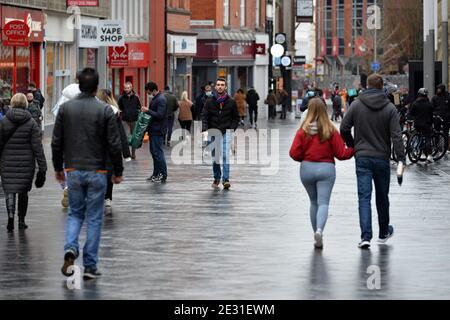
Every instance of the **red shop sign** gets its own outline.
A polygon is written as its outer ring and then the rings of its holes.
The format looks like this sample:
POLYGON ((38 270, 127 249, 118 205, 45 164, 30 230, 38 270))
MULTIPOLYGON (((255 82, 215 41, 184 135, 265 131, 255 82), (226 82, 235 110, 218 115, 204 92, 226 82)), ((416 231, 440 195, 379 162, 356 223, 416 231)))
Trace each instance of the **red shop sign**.
POLYGON ((108 53, 109 61, 109 66, 112 67, 127 67, 129 63, 128 45, 127 45, 123 47, 109 47, 109 55, 108 53))
POLYGON ((67 5, 68 7, 72 6, 87 7, 98 7, 99 5, 99 1, 97 0, 67 0, 67 5))
POLYGON ((29 38, 30 28, 24 21, 15 20, 6 24, 3 29, 3 33, 7 39, 3 43, 7 46, 29 46, 29 38))

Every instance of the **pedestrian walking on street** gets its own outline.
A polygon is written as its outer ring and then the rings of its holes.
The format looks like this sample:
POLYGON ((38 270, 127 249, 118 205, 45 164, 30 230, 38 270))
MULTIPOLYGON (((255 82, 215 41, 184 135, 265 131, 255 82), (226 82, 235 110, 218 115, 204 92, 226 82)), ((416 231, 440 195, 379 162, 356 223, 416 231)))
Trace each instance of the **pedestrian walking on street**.
POLYGON ((14 218, 16 210, 16 197, 18 197, 18 203, 19 229, 23 230, 28 228, 25 222, 28 206, 28 194, 31 190, 36 168, 36 161, 38 166, 38 171, 35 184, 37 188, 42 188, 45 182, 47 166, 41 138, 41 129, 33 118, 28 110, 28 103, 25 94, 16 94, 11 100, 11 108, 7 113, 5 117, 0 123, 0 168, 2 184, 5 195, 8 218, 7 230, 11 233, 14 229, 14 218))
POLYGON ((162 143, 168 147, 172 146, 171 145, 171 142, 174 123, 175 117, 175 113, 179 108, 179 104, 177 99, 175 95, 171 91, 169 86, 166 86, 165 89, 164 95, 166 99, 167 103, 166 105, 167 109, 167 134, 164 138, 164 143, 162 143))
POLYGON ((282 89, 281 91, 280 89, 280 99, 282 107, 282 111, 280 117, 280 119, 286 119, 287 115, 287 111, 290 103, 289 98, 289 96, 286 90, 282 89))
POLYGON ((81 94, 76 98, 67 102, 61 106, 55 122, 52 141, 53 164, 57 181, 63 183, 66 179, 64 172, 67 171, 67 182, 69 194, 70 209, 66 227, 66 239, 64 259, 64 264, 61 270, 65 276, 73 275, 70 268, 81 253, 78 240, 84 221, 87 220, 87 234, 86 241, 83 251, 84 276, 86 280, 95 279, 101 275, 97 267, 99 259, 98 254, 100 243, 104 212, 104 201, 107 185, 107 154, 109 154, 113 167, 114 174, 112 180, 115 185, 122 182, 123 169, 121 140, 117 124, 117 119, 111 107, 100 101, 96 98, 99 82, 99 75, 95 69, 86 68, 77 74, 81 94))
POLYGON ((311 204, 310 209, 310 214, 315 240, 315 246, 318 250, 323 248, 323 234, 328 217, 330 199, 336 178, 335 158, 342 160, 350 160, 353 156, 353 148, 346 148, 345 144, 338 131, 328 117, 326 104, 320 98, 315 98, 310 101, 308 109, 308 116, 298 131, 290 151, 291 158, 301 163, 300 176, 303 184, 309 196, 311 204))
POLYGON ((433 107, 428 97, 429 91, 425 88, 421 88, 418 93, 418 97, 416 101, 411 105, 409 112, 409 118, 414 120, 414 128, 419 132, 425 137, 425 155, 429 164, 434 162, 432 154, 432 144, 433 122, 433 107))
POLYGON ((200 121, 201 119, 201 115, 205 102, 207 98, 206 93, 206 89, 205 91, 206 86, 203 86, 202 85, 200 94, 195 98, 195 100, 193 108, 193 120, 196 121, 200 121))
POLYGON ((44 106, 46 100, 43 95, 41 91, 36 85, 33 81, 29 85, 28 90, 32 92, 35 100, 37 101, 40 109, 42 110, 44 106))
POLYGON ((244 126, 245 126, 245 122, 244 121, 247 114, 247 109, 246 96, 244 90, 240 89, 239 89, 235 95, 234 98, 236 102, 240 118, 239 125, 244 126))
POLYGON ((148 130, 150 138, 150 150, 153 160, 153 167, 154 167, 152 176, 147 179, 147 181, 155 183, 165 183, 168 177, 167 166, 163 148, 163 143, 164 137, 167 133, 167 101, 165 95, 158 90, 157 84, 153 82, 146 83, 145 89, 152 99, 150 103, 149 107, 143 107, 141 111, 148 114, 152 117, 148 130))
MULTIPOLYGON (((133 90, 133 86, 131 82, 127 82, 124 87, 124 91, 118 102, 119 108, 121 112, 122 120, 127 123, 129 127, 130 133, 132 136, 135 126, 136 122, 138 119, 139 112, 142 106, 139 98, 133 90)), ((135 160, 136 158, 136 149, 132 147, 132 159, 135 160)))
POLYGON ((269 90, 268 96, 266 97, 265 104, 269 105, 268 106, 269 114, 269 121, 270 119, 274 120, 276 117, 276 107, 278 103, 276 95, 275 95, 273 90, 269 90))
POLYGON ((391 147, 392 143, 399 162, 405 164, 405 149, 401 132, 398 113, 395 106, 389 101, 383 89, 383 78, 375 73, 368 78, 368 90, 364 91, 349 109, 341 124, 341 133, 347 145, 355 148, 357 182, 358 186, 359 210, 361 233, 361 240, 359 247, 363 249, 370 248, 372 236, 372 210, 371 206, 372 192, 372 183, 374 182, 376 194, 376 204, 378 213, 379 231, 379 243, 385 243, 394 235, 394 228, 390 225, 389 196, 391 170, 390 165, 391 147), (355 139, 350 132, 354 126, 355 139))
MULTIPOLYGON (((122 155, 126 162, 131 161, 131 155, 129 147, 128 142, 127 136, 120 117, 120 111, 117 103, 109 89, 103 89, 98 92, 97 96, 99 100, 107 104, 113 111, 115 115, 117 126, 118 132, 120 136, 121 143, 121 147, 122 155)), ((108 155, 107 168, 108 172, 107 181, 107 190, 105 196, 105 208, 112 208, 113 192, 113 187, 114 185, 112 181, 113 175, 113 164, 110 157, 108 155)), ((109 212, 105 212, 105 214, 109 212)))
POLYGON ((180 123, 181 128, 187 130, 190 134, 193 119, 192 110, 193 104, 188 98, 188 94, 185 90, 182 94, 181 99, 179 103, 179 106, 180 110, 178 119, 180 123))
POLYGON ((39 106, 39 102, 35 100, 34 101, 34 96, 32 92, 30 91, 26 94, 28 105, 28 110, 33 118, 41 129, 42 129, 42 123, 43 119, 42 112, 39 106))
MULTIPOLYGON (((230 154, 232 133, 229 131, 237 129, 239 122, 239 115, 236 103, 227 93, 227 83, 225 79, 219 78, 216 82, 215 92, 212 98, 208 99, 203 110, 202 117, 202 130, 204 135, 208 135, 208 130, 215 129, 221 132, 221 142, 219 140, 220 150, 213 150, 212 154, 213 160, 213 170, 214 180, 212 187, 216 190, 220 188, 220 183, 222 179, 224 189, 228 191, 231 187, 230 178, 230 154), (222 155, 223 165, 223 171, 221 170, 220 159, 218 159, 220 154, 222 155)), ((211 137, 210 142, 213 143, 215 138, 211 137)))
POLYGON ((435 114, 441 117, 444 121, 443 128, 443 132, 446 138, 449 136, 450 126, 450 94, 447 90, 445 84, 440 84, 437 88, 436 95, 432 99, 432 103, 435 114))
POLYGON ((249 107, 250 121, 251 126, 255 129, 257 129, 258 113, 258 102, 260 99, 259 95, 253 87, 251 87, 248 92, 247 95, 246 100, 249 107))

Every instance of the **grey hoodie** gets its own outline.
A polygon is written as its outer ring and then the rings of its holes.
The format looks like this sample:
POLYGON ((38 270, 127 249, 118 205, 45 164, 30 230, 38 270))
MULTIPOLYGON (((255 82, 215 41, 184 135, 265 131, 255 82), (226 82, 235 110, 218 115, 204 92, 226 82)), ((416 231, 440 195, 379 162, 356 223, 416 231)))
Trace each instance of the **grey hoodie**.
POLYGON ((394 105, 390 102, 385 94, 382 90, 371 89, 362 93, 357 100, 353 102, 343 120, 341 124, 341 134, 348 146, 355 148, 355 158, 365 157, 389 160, 391 155, 391 141, 392 141, 398 160, 405 163, 406 159, 405 152, 399 120, 399 115, 394 105), (354 139, 351 133, 352 126, 354 129, 354 139))

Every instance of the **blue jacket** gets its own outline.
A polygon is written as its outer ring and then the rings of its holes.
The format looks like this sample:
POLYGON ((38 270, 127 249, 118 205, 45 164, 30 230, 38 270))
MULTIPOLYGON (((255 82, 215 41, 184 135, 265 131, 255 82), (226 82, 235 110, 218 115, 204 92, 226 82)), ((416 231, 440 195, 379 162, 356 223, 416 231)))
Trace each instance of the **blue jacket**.
POLYGON ((167 117, 168 119, 167 110, 167 101, 163 93, 158 93, 152 100, 150 104, 148 114, 150 114, 152 117, 148 130, 150 135, 161 136, 167 134, 167 117))

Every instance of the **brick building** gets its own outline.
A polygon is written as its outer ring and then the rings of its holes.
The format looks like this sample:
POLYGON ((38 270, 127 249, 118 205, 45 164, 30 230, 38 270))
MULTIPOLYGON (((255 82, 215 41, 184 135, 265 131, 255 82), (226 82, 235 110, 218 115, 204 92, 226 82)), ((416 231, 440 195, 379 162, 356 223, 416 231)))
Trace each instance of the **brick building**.
MULTIPOLYGON (((198 33, 197 48, 197 54, 194 59, 193 66, 193 91, 197 94, 201 86, 222 76, 228 80, 229 92, 233 94, 240 88, 247 89, 253 85, 262 97, 268 92, 268 66, 269 62, 267 52, 269 41, 268 36, 265 32, 266 16, 266 0, 191 0, 191 25, 193 30, 198 33), (256 43, 265 45, 266 51, 255 52, 256 43)), ((260 105, 263 105, 263 98, 260 105)))
POLYGON ((197 33, 192 31, 190 23, 191 19, 191 0, 167 0, 167 6, 166 10, 167 18, 167 59, 166 63, 167 69, 166 76, 167 74, 166 82, 172 89, 174 93, 177 97, 181 97, 182 91, 187 91, 190 98, 192 98, 192 69, 193 59, 197 52, 197 33))

